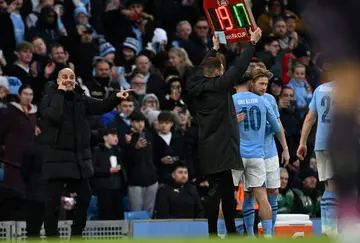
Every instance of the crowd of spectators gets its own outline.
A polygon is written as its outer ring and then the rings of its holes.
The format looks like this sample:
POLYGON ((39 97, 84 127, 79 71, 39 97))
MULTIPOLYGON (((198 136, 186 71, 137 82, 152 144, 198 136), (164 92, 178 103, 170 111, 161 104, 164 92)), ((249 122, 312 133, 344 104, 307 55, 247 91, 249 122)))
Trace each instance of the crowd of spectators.
MULTIPOLYGON (((97 196, 98 218, 103 220, 122 219, 125 211, 146 211, 155 218, 198 218, 204 216, 202 200, 206 194, 207 181, 197 173, 197 126, 191 99, 188 98, 186 85, 194 70, 212 46, 211 31, 203 10, 201 0, 102 0, 0 0, 0 141, 2 162, 0 166, 5 172, 2 185, 6 193, 0 193, 0 219, 6 220, 20 217, 21 200, 15 200, 18 194, 25 195, 33 208, 43 206, 41 160, 36 153, 36 136, 41 134, 40 102, 50 83, 55 83, 59 70, 68 67, 76 72, 77 82, 87 96, 100 99, 106 98, 114 91, 124 89, 135 89, 131 96, 121 101, 113 111, 104 115, 88 117, 91 127, 92 158, 94 173, 90 181, 93 195, 97 196), (126 196, 128 203, 122 203, 126 196)), ((317 179, 316 159, 311 152, 303 162, 296 157, 304 117, 307 113, 313 90, 324 81, 330 81, 330 70, 324 69, 321 57, 309 36, 309 27, 300 19, 307 1, 273 0, 253 0, 253 11, 259 27, 263 30, 263 36, 252 62, 262 62, 274 75, 269 83, 267 92, 273 95, 278 102, 280 118, 284 127, 291 157, 289 165, 281 170, 281 184, 279 202, 279 213, 305 213, 319 217, 320 187, 317 179)), ((225 67, 229 67, 241 54, 242 44, 237 43, 221 46, 221 58, 225 67)), ((313 150, 314 134, 308 141, 309 152, 313 150)))

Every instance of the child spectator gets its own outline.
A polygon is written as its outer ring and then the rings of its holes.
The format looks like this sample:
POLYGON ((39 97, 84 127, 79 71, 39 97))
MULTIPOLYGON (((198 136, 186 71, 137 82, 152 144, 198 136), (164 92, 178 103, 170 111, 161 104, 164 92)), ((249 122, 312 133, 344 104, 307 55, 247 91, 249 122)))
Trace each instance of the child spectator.
POLYGON ((139 49, 139 41, 135 38, 131 37, 127 37, 124 42, 121 51, 121 53, 117 52, 116 54, 116 58, 115 62, 118 67, 124 69, 122 70, 123 74, 128 74, 132 72, 133 68, 135 68, 135 59, 139 49))
POLYGON ((126 191, 126 181, 127 179, 125 170, 123 163, 122 153, 118 147, 118 138, 116 129, 107 128, 109 129, 104 129, 103 137, 104 143, 95 148, 93 155, 94 175, 91 181, 92 189, 98 196, 99 220, 120 220, 124 218, 123 198, 126 191))
POLYGON ((304 65, 300 64, 295 64, 292 68, 293 77, 290 81, 288 85, 288 87, 290 87, 294 90, 295 94, 295 99, 297 103, 297 107, 301 110, 301 115, 304 116, 308 110, 308 106, 311 100, 312 96, 312 91, 310 86, 307 82, 305 76, 306 71, 306 67, 304 65))
POLYGON ((153 212, 155 204, 155 200, 158 187, 158 181, 156 168, 153 162, 153 142, 152 135, 144 129, 145 127, 145 117, 140 111, 133 111, 129 118, 131 121, 131 133, 126 135, 126 143, 124 147, 126 166, 128 174, 128 192, 130 208, 130 211, 147 211, 151 216, 153 212))
POLYGON ((184 159, 184 154, 183 141, 181 137, 177 134, 171 132, 174 124, 174 117, 172 113, 168 111, 164 111, 159 114, 158 118, 159 124, 159 130, 154 139, 154 161, 158 168, 159 182, 161 183, 165 183, 169 182, 171 171, 172 173, 172 163, 180 161, 184 159))

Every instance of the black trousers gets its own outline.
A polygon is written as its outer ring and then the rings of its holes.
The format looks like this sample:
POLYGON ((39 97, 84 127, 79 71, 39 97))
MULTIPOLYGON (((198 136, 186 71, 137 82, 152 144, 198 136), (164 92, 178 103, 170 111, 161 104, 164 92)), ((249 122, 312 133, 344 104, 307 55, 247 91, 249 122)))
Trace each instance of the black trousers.
POLYGON ((222 202, 222 208, 227 231, 229 235, 236 234, 235 218, 236 210, 236 201, 234 191, 234 187, 232 175, 231 170, 230 170, 206 176, 209 184, 208 196, 207 201, 205 206, 206 212, 208 219, 208 231, 210 236, 217 236, 217 223, 218 219, 220 199, 222 202))
POLYGON ((26 207, 26 225, 27 237, 39 237, 42 224, 43 224, 44 220, 45 203, 44 202, 40 202, 29 199, 27 199, 25 209, 26 207))
POLYGON ((120 220, 124 219, 123 193, 121 189, 119 188, 120 189, 116 189, 102 190, 97 193, 98 197, 98 201, 99 217, 100 220, 120 220))
POLYGON ((86 225, 87 213, 88 208, 91 197, 91 191, 90 186, 88 180, 57 180, 55 181, 48 181, 46 188, 46 198, 45 215, 44 224, 47 238, 48 237, 58 236, 58 223, 61 201, 61 197, 64 190, 65 184, 69 192, 76 193, 76 204, 74 209, 72 229, 72 236, 81 236, 82 232, 86 225))

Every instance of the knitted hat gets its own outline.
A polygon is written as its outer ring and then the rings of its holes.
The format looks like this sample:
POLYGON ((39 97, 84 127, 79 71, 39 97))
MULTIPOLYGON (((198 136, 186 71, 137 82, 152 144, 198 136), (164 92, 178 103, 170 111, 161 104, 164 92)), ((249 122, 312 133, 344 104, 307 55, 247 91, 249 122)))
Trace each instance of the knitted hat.
POLYGON ((9 86, 8 79, 6 77, 2 76, 0 76, 0 87, 3 87, 9 90, 9 86))
POLYGON ((168 41, 167 33, 164 29, 158 28, 157 28, 154 30, 154 34, 152 39, 152 43, 167 43, 168 41))
POLYGON ((77 19, 80 14, 84 14, 84 15, 88 16, 88 13, 85 7, 81 6, 79 6, 75 8, 74 13, 74 18, 76 23, 78 22, 77 19))
POLYGON ((111 53, 115 53, 116 50, 115 49, 111 44, 104 39, 100 39, 102 40, 99 40, 99 54, 101 57, 105 57, 107 54, 111 53))
POLYGON ((150 110, 146 115, 146 117, 150 125, 152 125, 154 121, 158 118, 158 116, 160 113, 160 111, 154 110, 150 110))
POLYGON ((159 108, 159 101, 156 95, 151 93, 150 94, 146 94, 143 99, 143 103, 144 103, 148 100, 146 99, 151 99, 151 98, 155 100, 157 103, 157 108, 159 108))
POLYGON ((132 50, 136 53, 138 53, 139 49, 139 43, 140 45, 139 41, 135 38, 131 37, 127 37, 124 42, 123 45, 123 46, 128 48, 132 50))
POLYGON ((16 95, 18 94, 18 91, 22 84, 21 80, 16 77, 8 77, 8 81, 10 93, 16 95))

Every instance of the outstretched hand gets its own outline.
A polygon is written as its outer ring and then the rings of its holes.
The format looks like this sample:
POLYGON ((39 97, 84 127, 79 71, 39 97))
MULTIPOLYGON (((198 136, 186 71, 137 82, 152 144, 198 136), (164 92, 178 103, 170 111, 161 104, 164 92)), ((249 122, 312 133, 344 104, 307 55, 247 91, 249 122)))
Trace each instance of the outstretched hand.
POLYGON ((116 95, 118 98, 125 99, 129 96, 129 92, 131 92, 135 90, 133 89, 130 89, 126 90, 118 92, 117 93, 116 95))

